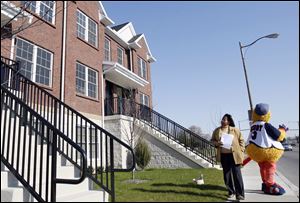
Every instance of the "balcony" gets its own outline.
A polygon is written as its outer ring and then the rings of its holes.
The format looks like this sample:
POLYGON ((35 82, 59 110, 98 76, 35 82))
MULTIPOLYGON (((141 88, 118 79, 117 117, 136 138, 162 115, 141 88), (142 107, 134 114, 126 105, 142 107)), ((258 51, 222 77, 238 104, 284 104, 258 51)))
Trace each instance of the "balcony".
POLYGON ((116 62, 104 61, 103 64, 103 75, 105 75, 105 79, 124 88, 129 89, 135 89, 142 88, 149 84, 149 82, 145 80, 136 74, 129 70, 123 66, 116 62))
POLYGON ((151 122, 151 109, 147 106, 137 103, 134 100, 116 97, 112 98, 106 98, 105 101, 105 116, 120 115, 122 115, 138 119, 141 119, 145 121, 151 122))

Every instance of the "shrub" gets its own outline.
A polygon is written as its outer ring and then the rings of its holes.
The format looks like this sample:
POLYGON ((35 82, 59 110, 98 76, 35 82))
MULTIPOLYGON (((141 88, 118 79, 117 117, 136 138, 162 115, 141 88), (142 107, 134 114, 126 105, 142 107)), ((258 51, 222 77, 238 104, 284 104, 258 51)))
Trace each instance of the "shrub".
POLYGON ((101 174, 101 173, 105 172, 103 167, 98 166, 96 170, 97 174, 101 174))
POLYGON ((87 170, 87 174, 91 174, 91 176, 94 172, 94 168, 92 166, 88 166, 87 170))
POLYGON ((149 148, 146 142, 142 140, 140 140, 137 144, 135 151, 136 160, 136 164, 143 170, 149 164, 151 157, 151 153, 149 148))

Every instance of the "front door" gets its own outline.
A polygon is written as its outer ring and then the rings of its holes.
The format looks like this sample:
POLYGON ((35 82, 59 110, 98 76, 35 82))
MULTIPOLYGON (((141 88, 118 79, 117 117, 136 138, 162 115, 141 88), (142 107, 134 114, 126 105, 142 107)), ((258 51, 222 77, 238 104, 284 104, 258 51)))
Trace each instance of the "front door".
POLYGON ((124 105, 124 100, 123 89, 121 87, 117 86, 115 86, 115 91, 117 98, 116 97, 117 104, 116 102, 117 108, 118 115, 119 114, 123 114, 124 110, 123 105, 124 107, 123 103, 124 105))
POLYGON ((105 103, 105 114, 106 116, 111 115, 115 114, 114 113, 113 100, 113 94, 112 92, 113 84, 108 81, 106 81, 106 88, 105 92, 106 94, 105 98, 106 96, 105 103))

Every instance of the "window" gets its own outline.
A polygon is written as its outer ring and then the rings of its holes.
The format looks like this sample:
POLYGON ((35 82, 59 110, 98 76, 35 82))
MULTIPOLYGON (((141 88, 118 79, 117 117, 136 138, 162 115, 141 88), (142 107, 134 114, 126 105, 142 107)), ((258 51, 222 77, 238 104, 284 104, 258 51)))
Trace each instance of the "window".
POLYGON ((92 45, 96 47, 97 47, 97 23, 95 22, 80 11, 78 9, 76 14, 77 16, 77 36, 82 39, 86 41, 92 45))
POLYGON ((54 6, 54 1, 41 1, 40 4, 40 10, 39 15, 45 20, 49 22, 53 23, 54 15, 53 16, 54 12, 53 10, 54 6))
POLYGON ((54 24, 55 18, 55 12, 54 14, 55 8, 55 1, 21 1, 23 6, 27 9, 38 15, 43 19, 46 21, 51 23, 54 24))
MULTIPOLYGON (((92 127, 81 126, 77 126, 77 133, 76 131, 77 137, 77 144, 82 147, 83 150, 87 152, 87 155, 89 158, 91 153, 92 155, 91 159, 92 158, 96 158, 96 147, 98 143, 95 141, 98 141, 98 139, 96 139, 96 129, 92 127), (88 147, 87 145, 88 142, 88 147), (90 151, 87 151, 88 150, 90 151)), ((78 157, 80 157, 81 156, 79 152, 78 153, 78 157)), ((97 152, 99 152, 99 149, 97 149, 97 152)))
POLYGON ((42 49, 37 48, 37 53, 36 72, 36 82, 41 83, 39 84, 44 84, 49 86, 50 82, 51 64, 52 57, 50 53, 42 49))
POLYGON ((85 67, 82 65, 77 63, 76 66, 76 90, 78 93, 85 94, 86 85, 85 82, 85 77, 86 79, 85 72, 85 67))
POLYGON ((37 1, 22 1, 22 5, 27 9, 33 12, 37 11, 36 10, 37 5, 37 1))
POLYGON ((149 107, 149 96, 142 93, 140 95, 140 104, 142 104, 149 107))
POLYGON ((29 79, 32 80, 33 80, 33 50, 34 46, 31 44, 23 40, 17 39, 16 46, 16 61, 19 61, 20 63, 20 72, 29 79))
POLYGON ((98 85, 97 78, 97 72, 88 67, 83 65, 79 63, 76 63, 76 92, 93 98, 97 98, 98 85))
POLYGON ((104 60, 106 61, 110 61, 111 60, 110 49, 110 39, 109 41, 106 37, 105 39, 104 48, 104 55, 105 53, 104 60))
POLYGON ((85 32, 86 28, 85 30, 86 24, 86 16, 81 13, 82 12, 77 11, 77 36, 83 39, 85 39, 85 33, 86 31, 85 32))
POLYGON ((51 86, 52 66, 53 54, 50 52, 43 49, 24 40, 20 39, 16 39, 16 61, 20 61, 20 67, 21 67, 20 71, 24 76, 33 81, 44 85, 51 86))
POLYGON ((118 47, 117 50, 117 60, 119 64, 123 65, 123 49, 122 49, 118 47))
POLYGON ((88 69, 88 96, 95 98, 98 96, 96 96, 97 94, 97 73, 94 71, 90 69, 88 69))
POLYGON ((93 21, 90 19, 88 19, 88 42, 96 47, 97 47, 97 24, 93 21))
POLYGON ((147 71, 146 62, 140 58, 138 58, 138 66, 139 76, 140 76, 145 79, 147 80, 147 71))

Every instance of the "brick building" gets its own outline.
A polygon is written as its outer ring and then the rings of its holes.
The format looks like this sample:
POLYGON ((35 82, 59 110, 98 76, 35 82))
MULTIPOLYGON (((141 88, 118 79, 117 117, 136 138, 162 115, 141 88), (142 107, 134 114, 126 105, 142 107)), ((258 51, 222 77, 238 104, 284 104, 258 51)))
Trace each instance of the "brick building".
POLYGON ((47 1, 1 1, 1 7, 7 6, 11 9, 0 9, 10 13, 1 14, 1 56, 14 60, 20 61, 22 73, 26 76, 69 105, 102 126, 105 113, 108 115, 118 108, 115 98, 132 98, 137 102, 152 107, 151 74, 151 63, 155 62, 148 45, 145 35, 136 33, 133 24, 129 22, 116 26, 108 16, 100 1, 47 1), (20 13, 16 18, 8 18, 9 15, 13 16, 20 13))

